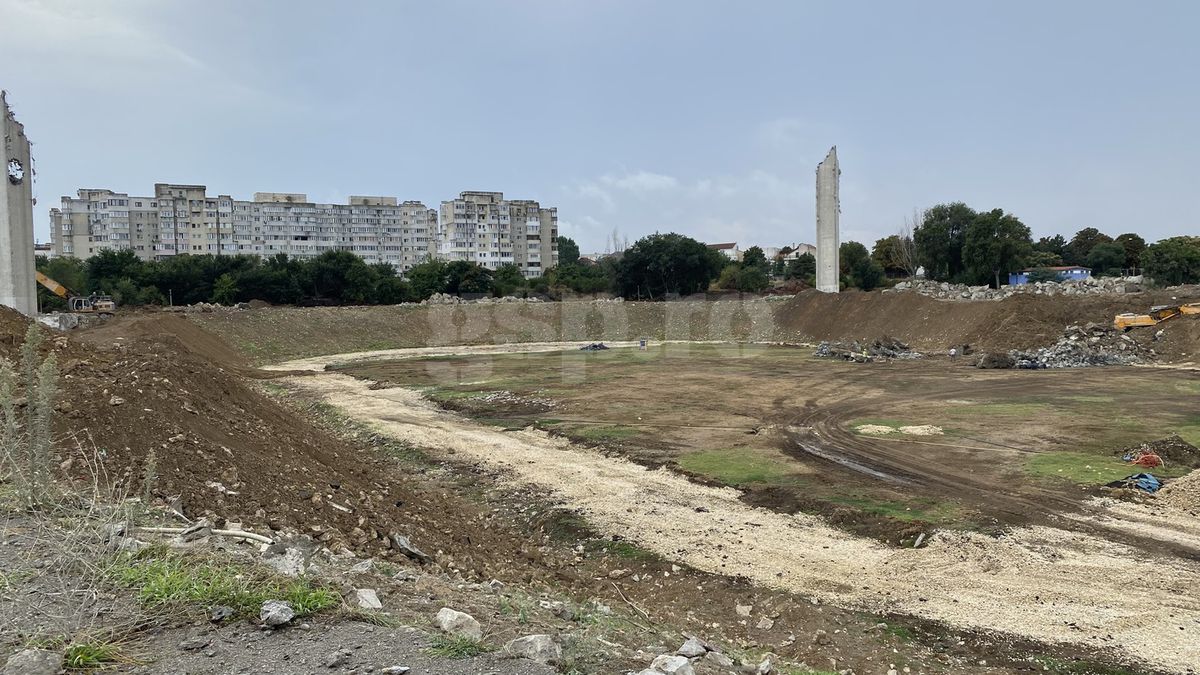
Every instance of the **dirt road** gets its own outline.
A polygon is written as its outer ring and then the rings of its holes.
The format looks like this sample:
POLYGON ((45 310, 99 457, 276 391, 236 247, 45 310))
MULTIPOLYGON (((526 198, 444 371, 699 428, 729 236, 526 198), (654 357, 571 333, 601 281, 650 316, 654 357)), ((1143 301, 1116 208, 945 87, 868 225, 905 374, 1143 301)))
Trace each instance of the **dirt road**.
MULTIPOLYGON (((781 514, 745 505, 735 489, 700 486, 669 470, 653 470, 578 446, 537 431, 504 432, 441 410, 413 390, 397 388, 371 390, 371 383, 344 375, 323 373, 291 379, 295 385, 316 393, 352 417, 412 444, 508 470, 516 481, 541 487, 578 510, 600 531, 623 536, 663 556, 711 573, 743 576, 765 586, 789 590, 839 606, 905 613, 964 627, 1002 631, 1039 640, 1117 650, 1156 669, 1184 673, 1200 661, 1200 564, 1087 534, 1044 526, 1023 527, 997 539, 974 533, 939 533, 922 549, 895 549, 838 531, 817 517, 781 514)), ((351 361, 357 356, 346 354, 274 365, 276 370, 321 370, 326 364, 351 361)), ((399 350, 370 354, 377 358, 429 357, 428 350, 399 350)), ((437 354, 470 354, 489 347, 436 349, 437 354)), ((1171 534, 1198 546, 1193 531, 1171 534)), ((549 350, 573 347, 542 342, 533 349, 549 350)), ((510 350, 524 347, 507 345, 490 349, 510 350)), ((1109 518, 1122 520, 1115 509, 1109 518)))

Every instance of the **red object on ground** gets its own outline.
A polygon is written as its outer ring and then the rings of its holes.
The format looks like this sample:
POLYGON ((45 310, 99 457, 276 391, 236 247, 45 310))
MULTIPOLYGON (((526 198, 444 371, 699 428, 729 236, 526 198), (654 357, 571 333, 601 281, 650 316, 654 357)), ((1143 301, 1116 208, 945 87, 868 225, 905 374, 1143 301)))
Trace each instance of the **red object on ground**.
POLYGON ((1164 462, 1160 456, 1152 452, 1144 452, 1134 459, 1132 463, 1141 466, 1151 468, 1165 465, 1164 462))

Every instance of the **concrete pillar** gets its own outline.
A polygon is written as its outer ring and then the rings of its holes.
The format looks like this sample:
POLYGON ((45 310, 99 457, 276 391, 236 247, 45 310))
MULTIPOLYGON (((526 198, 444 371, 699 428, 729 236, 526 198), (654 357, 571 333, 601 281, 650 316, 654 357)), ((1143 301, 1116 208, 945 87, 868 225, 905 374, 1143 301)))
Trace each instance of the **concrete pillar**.
POLYGON ((11 307, 29 316, 36 315, 37 307, 35 275, 31 148, 22 125, 15 120, 8 106, 4 92, 0 90, 0 140, 0 226, 0 304, 11 307))
POLYGON ((838 194, 839 188, 840 172, 835 145, 817 167, 816 178, 817 234, 816 239, 816 281, 818 290, 831 293, 840 292, 840 275, 839 252, 840 243, 839 226, 840 203, 838 194))

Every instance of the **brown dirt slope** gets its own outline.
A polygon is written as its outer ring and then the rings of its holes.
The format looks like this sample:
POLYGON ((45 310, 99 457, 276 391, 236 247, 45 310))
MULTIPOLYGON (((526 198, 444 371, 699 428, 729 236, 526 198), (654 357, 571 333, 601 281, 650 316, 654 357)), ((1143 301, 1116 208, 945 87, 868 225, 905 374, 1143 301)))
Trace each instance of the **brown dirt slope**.
MULTIPOLYGON (((847 292, 833 296, 808 290, 789 301, 736 300, 598 304, 583 302, 496 305, 273 308, 194 315, 188 317, 226 340, 250 360, 261 364, 297 358, 354 351, 446 345, 573 340, 633 340, 643 337, 674 340, 746 340, 795 342, 840 339, 874 339, 888 334, 923 350, 940 350, 967 343, 981 350, 1033 349, 1054 343, 1067 325, 1090 322, 1109 324, 1116 313, 1141 310, 1173 299, 1167 291, 1112 296, 1015 296, 1003 301, 952 302, 936 300, 913 293, 847 292)), ((1200 352, 1200 320, 1188 317, 1164 323, 1165 339, 1154 347, 1169 361, 1195 360, 1200 352)), ((1154 331, 1141 328, 1136 335, 1149 340, 1154 331)))

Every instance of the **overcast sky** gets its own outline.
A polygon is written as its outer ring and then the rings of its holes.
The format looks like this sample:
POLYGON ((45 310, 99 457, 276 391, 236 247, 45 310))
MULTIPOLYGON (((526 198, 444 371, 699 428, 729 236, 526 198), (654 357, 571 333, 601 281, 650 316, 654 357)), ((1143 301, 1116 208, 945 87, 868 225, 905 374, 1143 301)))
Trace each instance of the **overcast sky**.
POLYGON ((48 238, 47 210, 82 186, 147 195, 155 182, 199 183, 246 200, 256 191, 306 192, 312 200, 342 202, 351 194, 391 195, 435 205, 463 190, 493 190, 559 207, 561 233, 574 237, 585 252, 603 251, 613 230, 632 240, 655 231, 678 231, 709 242, 774 245, 814 240, 814 168, 831 145, 837 144, 842 167, 842 237, 868 243, 895 232, 913 209, 951 200, 1013 212, 1040 235, 1095 226, 1110 234, 1137 230, 1149 239, 1200 232, 1200 2, 1024 1, 873 2, 578 0, 364 2, 294 1, 0 0, 0 84, 35 144, 38 237, 48 238))

